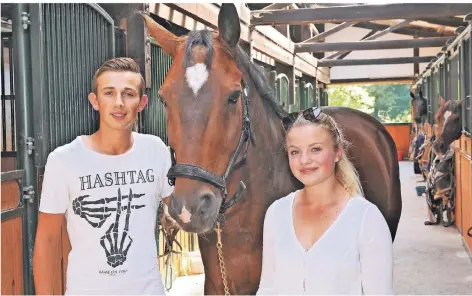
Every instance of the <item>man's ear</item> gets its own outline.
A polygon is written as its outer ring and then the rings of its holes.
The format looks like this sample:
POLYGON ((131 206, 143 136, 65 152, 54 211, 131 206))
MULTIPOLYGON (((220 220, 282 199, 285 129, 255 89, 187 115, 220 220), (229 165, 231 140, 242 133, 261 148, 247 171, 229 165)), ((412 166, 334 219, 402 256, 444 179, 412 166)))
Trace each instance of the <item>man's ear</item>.
POLYGON ((140 112, 144 109, 148 102, 148 97, 147 95, 143 95, 140 100, 140 102, 138 112, 140 112))
POLYGON ((94 109, 94 110, 99 111, 99 107, 97 97, 95 93, 91 92, 88 96, 88 99, 94 109))

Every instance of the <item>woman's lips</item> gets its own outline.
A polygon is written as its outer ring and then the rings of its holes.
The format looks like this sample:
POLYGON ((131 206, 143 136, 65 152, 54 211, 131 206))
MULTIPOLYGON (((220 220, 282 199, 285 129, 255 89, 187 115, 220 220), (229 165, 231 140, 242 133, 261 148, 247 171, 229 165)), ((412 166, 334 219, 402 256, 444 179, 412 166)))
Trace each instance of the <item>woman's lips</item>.
POLYGON ((310 174, 316 171, 319 168, 307 168, 299 170, 302 174, 310 174))

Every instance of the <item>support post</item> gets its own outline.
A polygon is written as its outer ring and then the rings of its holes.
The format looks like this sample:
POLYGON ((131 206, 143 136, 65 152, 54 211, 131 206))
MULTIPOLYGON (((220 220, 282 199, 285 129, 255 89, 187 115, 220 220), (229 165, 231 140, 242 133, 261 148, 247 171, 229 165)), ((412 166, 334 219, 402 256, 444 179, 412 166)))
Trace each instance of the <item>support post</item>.
MULTIPOLYGON (((13 56, 13 61, 15 77, 15 98, 17 145, 17 169, 24 169, 26 173, 20 188, 30 187, 36 188, 34 157, 32 148, 34 144, 33 107, 31 68, 30 23, 29 4, 23 3, 13 4, 12 27, 15 54, 13 56)), ((22 190, 21 195, 21 200, 25 202, 26 212, 25 219, 23 219, 23 235, 28 238, 23 240, 24 253, 26 258, 23 258, 24 294, 29 295, 34 294, 34 290, 32 266, 32 257, 37 225, 38 205, 38 201, 37 194, 33 192, 27 192, 33 195, 24 194, 22 190)))

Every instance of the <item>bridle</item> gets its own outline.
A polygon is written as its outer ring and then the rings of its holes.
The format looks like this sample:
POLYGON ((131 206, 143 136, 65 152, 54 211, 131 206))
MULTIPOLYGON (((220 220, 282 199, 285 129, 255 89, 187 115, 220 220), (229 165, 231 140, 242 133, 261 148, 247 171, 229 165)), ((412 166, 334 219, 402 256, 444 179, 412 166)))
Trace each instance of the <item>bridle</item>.
POLYGON ((172 165, 167 174, 169 185, 174 186, 177 177, 192 179, 208 183, 220 189, 223 194, 223 200, 220 207, 218 221, 224 213, 240 199, 246 187, 243 181, 240 181, 239 186, 235 194, 227 202, 227 183, 229 175, 236 166, 246 160, 249 141, 250 137, 254 142, 254 136, 251 130, 249 114, 249 101, 247 84, 242 79, 241 83, 243 90, 241 95, 242 97, 242 106, 243 110, 242 115, 242 132, 237 146, 230 159, 224 174, 223 176, 218 176, 209 171, 204 168, 191 164, 177 164, 175 157, 175 152, 171 146, 170 149, 172 165), (243 145, 246 144, 245 151, 242 159, 237 164, 236 161, 243 145))

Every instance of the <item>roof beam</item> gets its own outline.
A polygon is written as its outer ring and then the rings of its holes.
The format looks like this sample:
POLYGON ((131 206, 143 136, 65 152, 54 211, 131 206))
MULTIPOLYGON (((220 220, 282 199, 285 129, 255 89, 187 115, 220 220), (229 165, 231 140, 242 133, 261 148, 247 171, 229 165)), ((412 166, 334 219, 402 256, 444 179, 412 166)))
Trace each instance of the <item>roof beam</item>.
MULTIPOLYGON (((385 35, 403 27, 407 26, 411 21, 412 20, 403 20, 393 26, 389 27, 386 29, 382 31, 376 33, 362 41, 361 42, 369 41, 370 40, 374 40, 385 35)), ((339 51, 329 56, 322 59, 322 61, 335 58, 348 51, 339 51)))
MULTIPOLYGON (((429 37, 450 36, 455 36, 455 34, 447 31, 438 31, 431 28, 426 28, 415 25, 409 24, 409 25, 394 31, 396 34, 400 34, 421 37, 429 37)), ((367 22, 365 23, 359 23, 353 26, 359 28, 380 31, 389 28, 389 25, 384 25, 377 23, 367 22)))
POLYGON ((302 42, 300 43, 312 42, 324 40, 325 38, 338 32, 344 29, 352 26, 358 23, 356 22, 345 22, 343 23, 338 25, 324 32, 313 37, 302 42))
POLYGON ((415 48, 428 47, 441 47, 445 45, 446 41, 450 39, 450 37, 434 37, 436 38, 413 39, 388 40, 376 41, 365 41, 343 42, 321 43, 313 43, 295 44, 295 52, 324 52, 348 50, 352 51, 355 50, 370 50, 393 49, 415 48))
MULTIPOLYGON (((372 30, 368 32, 361 40, 361 41, 364 40, 377 33, 379 31, 372 30)), ((351 51, 346 51, 346 52, 342 54, 338 57, 336 58, 339 59, 344 59, 345 57, 351 53, 351 51)))
POLYGON ((452 17, 443 17, 441 18, 423 18, 419 19, 419 20, 427 22, 431 24, 435 24, 437 25, 454 27, 463 26, 467 26, 467 22, 463 22, 462 18, 452 17))
POLYGON ((409 57, 389 58, 367 59, 354 59, 336 60, 320 61, 317 66, 323 67, 346 66, 372 65, 382 65, 403 64, 426 63, 437 57, 431 56, 424 57, 409 57))
POLYGON ((272 4, 271 4, 263 8, 262 10, 273 10, 282 9, 287 7, 291 5, 290 3, 274 3, 272 4))
POLYGON ((401 4, 343 6, 320 8, 307 8, 295 10, 260 10, 251 12, 251 25, 264 25, 287 24, 293 25, 297 24, 339 22, 354 21, 361 22, 365 22, 377 20, 396 19, 409 19, 445 17, 465 14, 472 11, 472 4, 436 4, 407 4, 403 3, 401 4))

